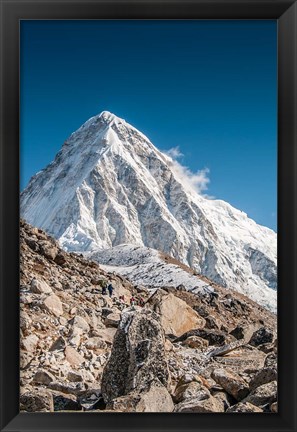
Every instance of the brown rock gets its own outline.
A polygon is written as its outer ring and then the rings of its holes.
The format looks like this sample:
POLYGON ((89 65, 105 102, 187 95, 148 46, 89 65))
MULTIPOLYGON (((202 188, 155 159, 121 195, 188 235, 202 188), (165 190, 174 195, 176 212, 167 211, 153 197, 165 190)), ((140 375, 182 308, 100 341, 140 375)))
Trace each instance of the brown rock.
POLYGON ((48 294, 52 293, 52 289, 51 288, 45 281, 36 279, 37 278, 33 278, 31 282, 30 288, 33 293, 42 294, 48 294))
POLYGON ((260 407, 264 405, 274 403, 277 399, 277 384, 276 380, 258 387, 245 398, 243 402, 249 402, 252 404, 260 407))
POLYGON ((272 367, 268 367, 260 370, 254 375, 249 384, 249 387, 251 392, 261 385, 266 384, 272 381, 276 381, 277 379, 277 369, 272 367))
POLYGON ((32 412, 53 412, 54 410, 53 397, 51 393, 47 391, 42 389, 37 389, 39 390, 30 391, 23 393, 20 397, 20 407, 21 411, 32 412))
POLYGON ((77 367, 83 363, 84 361, 84 357, 80 354, 73 348, 69 346, 67 346, 65 350, 65 355, 66 359, 73 367, 77 367))
POLYGON ((39 369, 35 374, 33 378, 33 382, 40 384, 47 385, 55 380, 55 379, 54 375, 49 372, 45 370, 39 369))
POLYGON ((120 314, 118 313, 110 313, 105 319, 104 324, 108 327, 118 327, 120 320, 120 314))
POLYGON ((233 407, 228 408, 226 412, 231 413, 262 413, 263 411, 263 410, 256 406, 248 402, 240 402, 235 405, 231 406, 233 407))
POLYGON ((198 336, 190 336, 182 342, 182 345, 187 346, 190 348, 193 348, 202 350, 208 347, 209 343, 207 340, 202 338, 198 336))
POLYGON ((233 372, 226 369, 214 369, 211 375, 215 382, 219 384, 224 390, 232 396, 238 401, 240 401, 246 397, 249 392, 249 389, 247 383, 240 376, 233 372))
POLYGON ((192 399, 196 397, 197 398, 199 394, 201 398, 205 398, 210 397, 210 394, 208 389, 202 387, 201 383, 200 383, 196 381, 192 381, 192 382, 180 385, 177 385, 173 398, 175 403, 179 403, 187 399, 192 399))
POLYGON ((38 343, 39 339, 35 334, 31 334, 31 335, 21 339, 21 342, 23 349, 31 353, 33 353, 35 350, 38 343))
POLYGON ((224 412, 224 405, 221 401, 217 399, 212 396, 203 399, 197 398, 189 399, 182 402, 175 406, 175 412, 184 413, 211 413, 224 412))
MULTIPOLYGON (((205 323, 205 320, 185 302, 171 293, 169 294, 166 293, 166 295, 162 295, 160 301, 156 302, 155 306, 156 312, 160 314, 160 321, 163 328, 166 334, 171 334, 177 337, 181 335, 190 330, 204 327, 205 323)), ((154 304, 154 297, 149 301, 154 304)))
POLYGON ((63 314, 63 308, 62 303, 58 296, 54 295, 56 294, 51 294, 44 300, 43 304, 46 309, 47 310, 54 315, 58 317, 63 314))
POLYGON ((64 350, 66 346, 66 344, 65 339, 61 336, 54 341, 49 350, 49 351, 64 350))

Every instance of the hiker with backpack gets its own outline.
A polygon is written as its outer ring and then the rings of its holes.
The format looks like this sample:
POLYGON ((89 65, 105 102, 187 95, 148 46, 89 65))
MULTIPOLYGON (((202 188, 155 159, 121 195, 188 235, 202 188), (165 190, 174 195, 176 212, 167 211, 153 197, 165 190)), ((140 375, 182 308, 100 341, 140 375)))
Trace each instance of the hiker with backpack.
POLYGON ((109 294, 109 296, 111 299, 113 292, 114 289, 111 283, 108 285, 108 289, 107 287, 109 294))

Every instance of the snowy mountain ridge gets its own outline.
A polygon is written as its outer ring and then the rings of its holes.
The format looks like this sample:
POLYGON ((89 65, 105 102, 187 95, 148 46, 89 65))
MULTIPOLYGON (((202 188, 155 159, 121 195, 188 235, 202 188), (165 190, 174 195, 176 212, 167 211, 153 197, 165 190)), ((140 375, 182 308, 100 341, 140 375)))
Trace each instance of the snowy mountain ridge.
POLYGON ((275 310, 277 281, 276 260, 276 233, 269 229, 258 225, 243 212, 220 200, 211 200, 198 194, 180 175, 172 158, 159 151, 143 134, 123 120, 104 110, 100 115, 91 118, 68 138, 52 163, 32 178, 28 186, 21 194, 21 216, 33 225, 42 228, 59 240, 63 248, 70 251, 95 251, 125 244, 148 247, 168 254, 219 284, 241 292, 270 309, 275 310))

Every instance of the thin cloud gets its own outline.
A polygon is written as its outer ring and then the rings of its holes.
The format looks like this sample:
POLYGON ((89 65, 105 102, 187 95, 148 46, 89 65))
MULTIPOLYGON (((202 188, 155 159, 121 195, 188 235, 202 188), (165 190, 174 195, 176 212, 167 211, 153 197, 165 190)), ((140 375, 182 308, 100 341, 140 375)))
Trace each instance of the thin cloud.
POLYGON ((207 167, 196 172, 192 172, 189 168, 184 166, 179 162, 175 159, 182 157, 183 155, 178 147, 174 147, 165 153, 171 158, 171 167, 176 177, 187 189, 187 190, 194 191, 199 194, 203 194, 208 188, 210 181, 209 175, 210 171, 207 167))

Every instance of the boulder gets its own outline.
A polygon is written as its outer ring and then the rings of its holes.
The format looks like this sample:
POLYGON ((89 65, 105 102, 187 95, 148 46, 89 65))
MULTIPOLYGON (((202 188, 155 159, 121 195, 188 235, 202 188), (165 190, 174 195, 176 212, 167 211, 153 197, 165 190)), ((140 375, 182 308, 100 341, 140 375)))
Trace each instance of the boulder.
POLYGON ((55 257, 54 259, 55 263, 61 266, 67 262, 67 260, 65 254, 63 252, 59 252, 55 257))
POLYGON ((28 352, 33 353, 35 350, 39 341, 39 338, 34 334, 30 334, 30 335, 26 337, 21 339, 21 344, 24 350, 25 350, 28 352))
POLYGON ((261 385, 266 384, 272 381, 276 381, 277 379, 277 369, 272 367, 268 367, 260 370, 254 375, 249 384, 249 387, 251 392, 261 385))
POLYGON ((54 381, 55 379, 54 375, 47 371, 42 369, 39 369, 35 374, 33 378, 33 382, 39 384, 47 385, 54 381))
POLYGON ((62 303, 60 299, 57 295, 53 294, 52 294, 45 298, 43 304, 45 308, 45 309, 57 317, 58 317, 63 314, 63 308, 62 303))
POLYGON ((50 294, 52 293, 52 289, 51 288, 45 281, 36 279, 37 278, 33 278, 31 282, 30 289, 33 293, 40 294, 50 294))
POLYGON ((138 393, 137 391, 133 391, 127 395, 117 398, 112 401, 107 405, 107 409, 116 411, 125 412, 172 412, 174 408, 174 403, 173 405, 172 399, 167 389, 157 380, 151 383, 147 391, 145 391, 138 393))
POLYGON ((76 397, 68 394, 68 395, 61 393, 56 392, 56 394, 53 394, 54 410, 55 411, 80 411, 81 409, 80 404, 76 401, 76 397))
POLYGON ((69 371, 67 375, 67 377, 68 381, 73 382, 82 382, 83 380, 82 375, 80 373, 72 371, 69 371))
POLYGON ((39 241, 39 245, 41 254, 45 256, 46 258, 50 260, 54 260, 56 257, 58 253, 58 248, 55 244, 48 241, 39 241))
POLYGON ((102 349, 106 349, 107 345, 105 341, 99 337, 92 337, 87 340, 85 344, 86 348, 92 350, 102 349))
POLYGON ((229 394, 234 397, 238 401, 240 401, 246 397, 249 392, 249 388, 248 385, 243 378, 242 378, 234 372, 226 369, 214 369, 211 374, 211 378, 225 390, 229 394))
POLYGON ((227 413, 262 413, 263 411, 262 409, 248 402, 240 402, 226 410, 227 413))
POLYGON ((102 392, 104 399, 107 403, 116 398, 126 395, 131 391, 135 389, 139 392, 146 389, 157 377, 165 387, 169 386, 169 373, 167 363, 165 356, 165 337, 157 315, 149 309, 142 309, 137 307, 125 309, 122 313, 121 320, 115 336, 110 358, 105 366, 102 376, 102 392))
POLYGON ((76 316, 71 320, 70 324, 72 324, 72 328, 71 335, 73 337, 82 335, 84 333, 88 333, 90 329, 90 327, 86 320, 82 317, 80 316, 76 316))
POLYGON ((108 344, 110 345, 112 344, 117 330, 114 328, 106 328, 102 329, 99 329, 97 333, 99 338, 100 338, 108 344))
POLYGON ((65 349, 65 355, 66 359, 70 364, 71 366, 76 367, 80 366, 84 361, 84 357, 76 351, 73 347, 67 346, 65 349))
POLYGON ((223 402, 219 400, 212 396, 207 397, 209 398, 200 399, 200 397, 185 400, 185 401, 180 403, 176 405, 174 411, 180 413, 211 413, 224 412, 224 406, 223 402))
POLYGON ((257 346, 261 345, 265 343, 269 343, 273 341, 273 332, 270 330, 264 327, 262 327, 260 328, 254 332, 249 342, 249 344, 253 346, 257 346))
POLYGON ((190 336, 182 342, 182 345, 187 346, 190 348, 203 350, 207 348, 209 344, 207 340, 202 338, 198 336, 190 336))
POLYGON ((49 349, 49 351, 57 351, 64 350, 66 346, 66 342, 64 338, 61 336, 59 336, 53 343, 49 349))
POLYGON ((173 397, 173 399, 175 403, 179 403, 187 399, 189 399, 198 398, 198 394, 201 399, 203 399, 209 397, 210 397, 210 393, 208 389, 202 387, 201 383, 196 381, 191 381, 193 382, 182 384, 178 384, 175 390, 173 397))
POLYGON ((106 326, 107 327, 118 327, 120 321, 120 317, 121 318, 119 313, 110 313, 105 319, 104 323, 106 326))
POLYGON ((182 342, 188 338, 189 337, 193 336, 197 336, 208 341, 209 345, 216 345, 220 346, 226 343, 226 335, 222 332, 218 330, 216 331, 208 329, 202 328, 204 329, 197 329, 191 330, 183 334, 179 337, 174 340, 174 342, 182 342))
POLYGON ((20 410, 28 412, 53 412, 54 410, 53 396, 50 392, 43 389, 37 389, 39 390, 34 390, 23 393, 20 397, 20 410))
POLYGON ((205 320, 185 302, 171 293, 168 294, 163 292, 160 299, 160 292, 153 295, 149 301, 153 306, 156 312, 160 314, 160 322, 166 334, 171 334, 177 337, 192 329, 203 328, 205 324, 205 320))
POLYGON ((264 384, 258 387, 247 396, 243 401, 244 402, 248 402, 252 404, 260 407, 275 402, 277 399, 277 384, 276 380, 266 384, 264 384))

